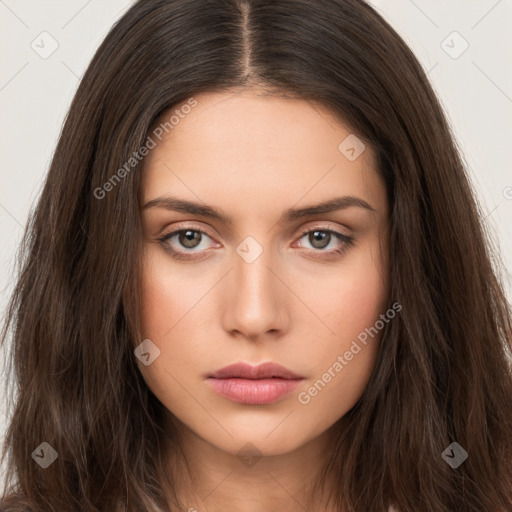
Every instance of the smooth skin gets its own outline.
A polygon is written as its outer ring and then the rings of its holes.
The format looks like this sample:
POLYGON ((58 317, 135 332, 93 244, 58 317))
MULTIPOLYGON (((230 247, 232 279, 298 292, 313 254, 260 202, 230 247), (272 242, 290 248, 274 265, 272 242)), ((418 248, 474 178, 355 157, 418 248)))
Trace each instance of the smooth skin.
POLYGON ((176 482, 178 495, 188 510, 256 512, 309 510, 325 512, 327 503, 310 495, 314 479, 333 446, 333 425, 355 405, 366 387, 375 365, 380 332, 306 404, 299 402, 298 394, 308 390, 344 354, 362 331, 374 325, 386 308, 388 293, 388 207, 384 184, 376 170, 375 155, 369 146, 352 162, 337 147, 351 132, 319 104, 265 95, 253 88, 238 91, 195 95, 197 103, 145 158, 142 187, 144 204, 170 196, 210 207, 232 218, 232 225, 202 215, 174 211, 156 203, 143 209, 144 245, 141 317, 144 334, 161 352, 149 366, 137 363, 148 386, 176 419, 193 479, 188 478, 170 449, 165 454, 169 474, 176 482), (247 405, 235 403, 215 393, 206 381, 206 375, 240 360, 254 365, 272 360, 305 377, 299 388, 270 405, 247 405), (329 212, 310 215, 279 223, 281 214, 288 209, 302 208, 342 196, 353 196, 366 202, 373 210, 355 205, 329 212), (250 236, 263 251, 253 262, 246 261, 236 249, 250 236), (177 234, 163 242, 158 240, 177 229, 206 231, 206 236, 194 231, 196 238, 177 234), (328 229, 353 238, 351 245, 324 230, 328 229), (254 447, 254 459, 239 456, 246 446, 254 447), (181 252, 188 259, 175 259, 169 249, 181 252))

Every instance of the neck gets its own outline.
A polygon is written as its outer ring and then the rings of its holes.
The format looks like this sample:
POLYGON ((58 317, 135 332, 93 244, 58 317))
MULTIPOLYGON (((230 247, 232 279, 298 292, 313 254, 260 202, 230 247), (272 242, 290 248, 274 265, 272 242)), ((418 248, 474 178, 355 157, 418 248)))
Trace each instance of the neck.
POLYGON ((332 429, 287 453, 267 455, 258 451, 254 445, 247 444, 244 450, 232 453, 221 449, 199 437, 182 424, 178 424, 178 440, 166 439, 164 453, 165 459, 167 496, 176 496, 169 503, 171 510, 177 509, 192 512, 213 512, 231 510, 242 512, 261 512, 272 510, 283 512, 293 512, 303 509, 312 512, 334 511, 328 504, 328 494, 334 487, 334 478, 329 482, 323 481, 322 470, 333 447, 334 434, 332 429))

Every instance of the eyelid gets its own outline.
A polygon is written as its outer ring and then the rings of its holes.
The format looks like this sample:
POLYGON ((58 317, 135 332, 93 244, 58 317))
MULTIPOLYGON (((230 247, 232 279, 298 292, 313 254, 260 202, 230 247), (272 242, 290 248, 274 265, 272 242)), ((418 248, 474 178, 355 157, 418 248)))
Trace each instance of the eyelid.
MULTIPOLYGON (((162 233, 162 234, 156 237, 157 241, 163 244, 164 243, 171 238, 172 238, 181 232, 189 230, 190 231, 194 231, 202 234, 206 234, 213 241, 218 245, 215 241, 216 236, 212 236, 208 230, 202 227, 198 227, 193 225, 188 222, 184 222, 177 225, 174 225, 170 231, 162 233)), ((183 251, 184 253, 188 253, 193 254, 195 251, 183 251)), ((196 251, 198 253, 205 252, 206 250, 196 251)), ((175 252, 178 253, 183 252, 177 249, 175 252)))
MULTIPOLYGON (((332 231, 337 232, 347 237, 351 235, 342 232, 342 227, 338 226, 334 226, 327 224, 322 221, 312 221, 302 227, 296 231, 296 235, 302 236, 305 234, 315 230, 321 230, 332 231)), ((347 230, 349 229, 345 227, 347 230)))
POLYGON ((209 230, 210 228, 200 224, 200 227, 194 226, 194 221, 182 221, 172 225, 172 227, 167 226, 160 230, 156 237, 158 239, 166 236, 172 233, 177 231, 188 230, 192 230, 205 233, 212 238, 214 237, 209 230))
MULTIPOLYGON (((355 244, 355 238, 353 235, 344 233, 338 228, 334 228, 328 225, 320 225, 316 224, 312 226, 306 226, 302 228, 300 232, 296 235, 294 237, 297 241, 301 239, 306 235, 312 232, 317 231, 321 231, 325 232, 330 233, 342 243, 346 246, 340 250, 344 251, 347 246, 351 246, 355 244)), ((325 251, 319 250, 313 252, 323 253, 327 255, 335 253, 341 251, 334 249, 336 250, 325 251)))
MULTIPOLYGON (((354 245, 354 236, 345 234, 339 228, 335 228, 327 224, 318 224, 319 221, 311 221, 311 223, 301 227, 293 236, 296 242, 313 231, 322 231, 332 233, 338 240, 346 245, 354 245)), ((168 240, 181 232, 189 230, 204 234, 215 241, 215 237, 211 235, 206 228, 194 226, 190 221, 184 221, 173 226, 171 230, 157 237, 157 241, 163 245, 168 240)), ((174 257, 180 258, 180 254, 184 260, 188 258, 187 254, 191 255, 190 259, 194 259, 193 254, 195 253, 199 254, 204 253, 208 250, 194 251, 187 251, 171 249, 165 249, 169 252, 173 253, 174 257)), ((323 253, 328 256, 339 251, 335 249, 327 251, 318 250, 313 252, 323 253)))
MULTIPOLYGON (((156 237, 158 239, 166 236, 176 231, 187 230, 187 229, 205 233, 211 238, 217 237, 211 233, 207 227, 197 227, 192 224, 195 221, 183 221, 172 226, 172 231, 167 231, 167 227, 162 229, 156 237)), ((302 236, 312 230, 326 230, 340 232, 340 227, 328 225, 329 224, 322 224, 322 221, 311 221, 305 225, 303 225, 299 228, 294 230, 294 237, 299 235, 302 236)), ((348 237, 351 236, 344 233, 340 233, 348 237)))

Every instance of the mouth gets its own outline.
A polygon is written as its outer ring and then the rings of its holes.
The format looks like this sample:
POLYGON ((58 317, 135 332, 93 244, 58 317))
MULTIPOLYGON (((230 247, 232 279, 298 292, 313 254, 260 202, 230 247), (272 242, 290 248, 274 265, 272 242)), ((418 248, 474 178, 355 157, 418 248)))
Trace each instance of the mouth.
POLYGON ((244 363, 237 363, 223 368, 207 376, 207 382, 215 392, 232 402, 249 405, 264 405, 276 402, 288 394, 304 380, 303 376, 299 375, 284 367, 275 363, 270 362, 254 366, 244 363))

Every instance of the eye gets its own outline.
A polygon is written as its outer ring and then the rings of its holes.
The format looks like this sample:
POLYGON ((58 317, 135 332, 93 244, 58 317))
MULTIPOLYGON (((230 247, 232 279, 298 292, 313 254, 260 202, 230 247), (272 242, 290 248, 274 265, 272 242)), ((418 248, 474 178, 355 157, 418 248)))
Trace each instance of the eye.
POLYGON ((187 253, 191 253, 200 252, 205 249, 204 247, 193 251, 190 249, 197 249, 201 244, 204 237, 210 238, 208 234, 204 231, 199 229, 190 229, 187 228, 183 229, 175 230, 158 239, 161 245, 176 259, 186 259, 189 257, 187 253), (175 244, 171 242, 173 238, 177 238, 177 243, 187 250, 185 251, 179 249, 175 249, 175 244))
POLYGON ((303 231, 299 239, 301 239, 307 236, 307 240, 316 251, 314 252, 322 252, 328 254, 341 254, 347 250, 350 247, 354 245, 354 238, 343 234, 328 228, 320 227, 303 231), (325 250, 332 242, 335 248, 325 250))
MULTIPOLYGON (((171 254, 173 258, 181 260, 190 259, 194 258, 193 254, 203 252, 206 248, 201 246, 205 237, 211 239, 207 232, 201 229, 184 228, 173 231, 157 239, 164 249, 171 254), (176 248, 177 243, 181 248, 176 248)), ((329 228, 317 227, 318 228, 303 231, 300 236, 299 241, 307 235, 308 241, 313 248, 313 252, 325 253, 326 255, 341 254, 354 244, 354 238, 350 236, 340 233, 329 228), (334 248, 324 250, 330 245, 334 245, 334 248)))

